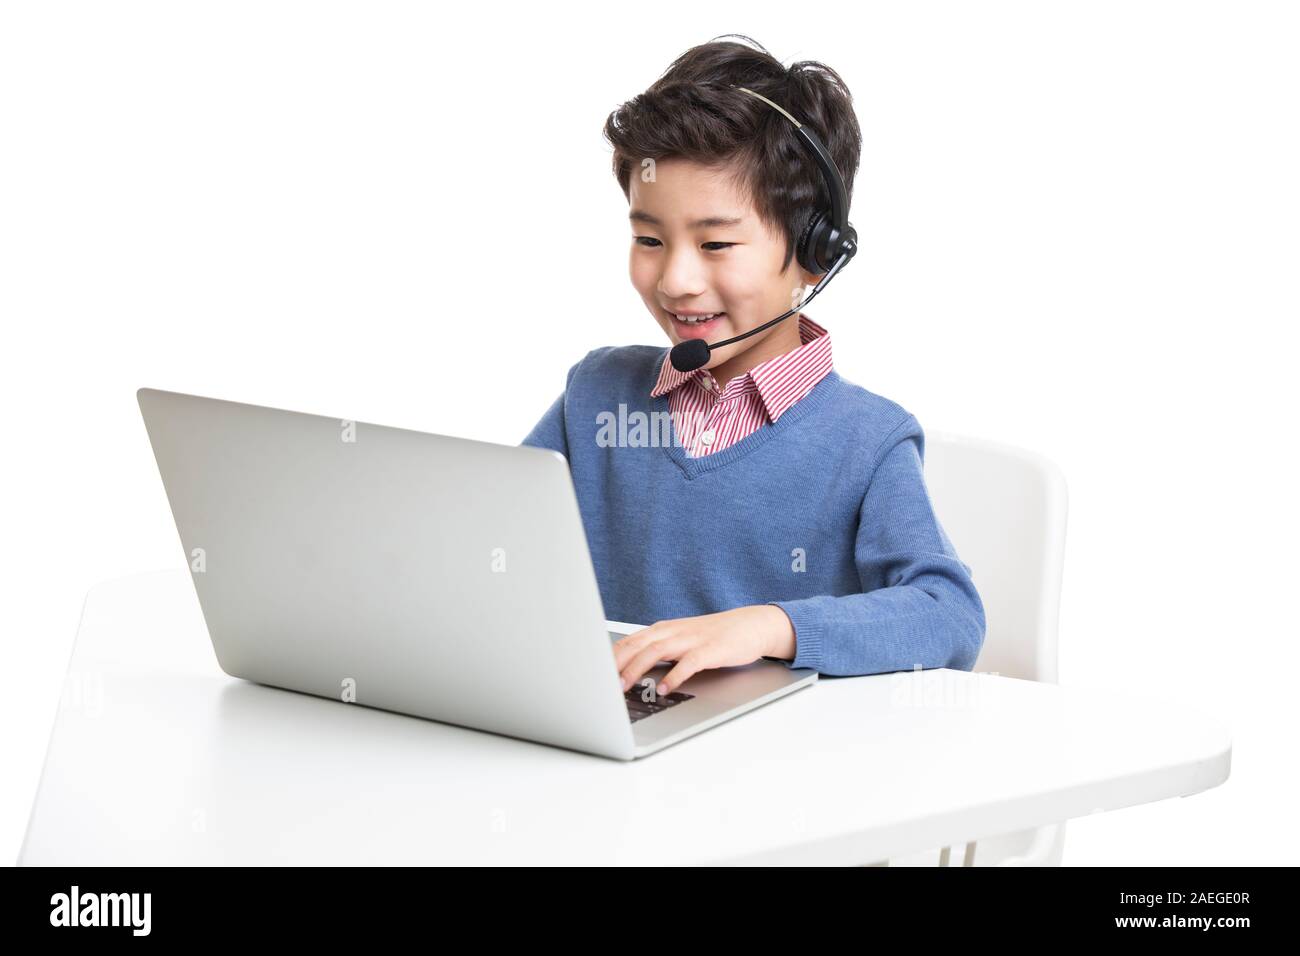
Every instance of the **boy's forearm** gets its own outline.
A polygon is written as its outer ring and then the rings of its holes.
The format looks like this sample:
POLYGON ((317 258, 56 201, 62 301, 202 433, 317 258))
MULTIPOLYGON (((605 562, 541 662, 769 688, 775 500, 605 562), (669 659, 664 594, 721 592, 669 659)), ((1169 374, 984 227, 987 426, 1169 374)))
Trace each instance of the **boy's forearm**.
POLYGON ((944 667, 972 671, 984 639, 985 623, 982 603, 968 578, 950 579, 930 574, 917 577, 918 583, 893 585, 866 592, 840 596, 825 595, 778 603, 777 607, 788 614, 800 639, 796 667, 812 667, 824 675, 849 676, 944 667))

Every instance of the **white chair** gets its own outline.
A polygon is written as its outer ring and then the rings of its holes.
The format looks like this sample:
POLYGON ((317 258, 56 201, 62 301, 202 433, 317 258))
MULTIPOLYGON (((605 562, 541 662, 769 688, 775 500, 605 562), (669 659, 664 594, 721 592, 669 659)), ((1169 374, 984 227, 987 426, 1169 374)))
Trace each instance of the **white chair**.
MULTIPOLYGON (((960 559, 969 566, 986 611, 986 637, 974 670, 1018 678, 1056 683, 1058 676, 1058 624, 1067 513, 1067 491, 1064 476, 1056 465, 1036 453, 1004 444, 938 432, 925 433, 924 470, 932 506, 960 559)), ((1060 866, 1066 825, 1061 823, 983 838, 959 847, 946 847, 891 859, 880 866, 950 866, 956 849, 964 866, 1060 866)))

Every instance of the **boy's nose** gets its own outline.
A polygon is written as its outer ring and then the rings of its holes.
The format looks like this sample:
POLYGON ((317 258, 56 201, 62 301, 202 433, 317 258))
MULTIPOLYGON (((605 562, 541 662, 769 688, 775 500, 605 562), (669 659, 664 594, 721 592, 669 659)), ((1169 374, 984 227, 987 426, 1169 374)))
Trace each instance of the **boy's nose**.
POLYGON ((674 301, 687 301, 704 293, 707 289, 703 271, 695 258, 687 252, 668 256, 659 283, 658 290, 663 300, 674 301))

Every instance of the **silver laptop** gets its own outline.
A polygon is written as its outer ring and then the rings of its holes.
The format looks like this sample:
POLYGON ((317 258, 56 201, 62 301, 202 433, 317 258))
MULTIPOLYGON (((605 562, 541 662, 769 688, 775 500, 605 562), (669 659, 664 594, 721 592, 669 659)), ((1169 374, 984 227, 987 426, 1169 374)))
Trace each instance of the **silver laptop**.
MULTIPOLYGON (((623 693, 611 643, 644 625, 606 621, 567 461, 553 450, 481 442, 146 388, 136 393, 218 663, 227 674, 245 680, 618 759, 642 757, 817 681, 817 672, 768 660, 700 672, 666 698, 639 684, 623 693)), ((662 661, 645 676, 656 683, 671 667, 662 661)))

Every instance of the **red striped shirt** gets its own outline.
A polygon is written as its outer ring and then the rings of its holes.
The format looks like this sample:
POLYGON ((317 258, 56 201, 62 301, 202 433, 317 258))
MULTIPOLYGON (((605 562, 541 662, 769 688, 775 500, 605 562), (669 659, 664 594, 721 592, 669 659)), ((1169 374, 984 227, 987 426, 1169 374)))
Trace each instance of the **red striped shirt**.
POLYGON ((665 359, 651 397, 668 394, 669 410, 677 437, 689 457, 700 457, 725 449, 777 419, 822 380, 832 367, 830 335, 828 331, 800 312, 799 319, 800 346, 787 353, 764 362, 730 380, 722 390, 708 368, 686 373, 679 372, 665 359))

